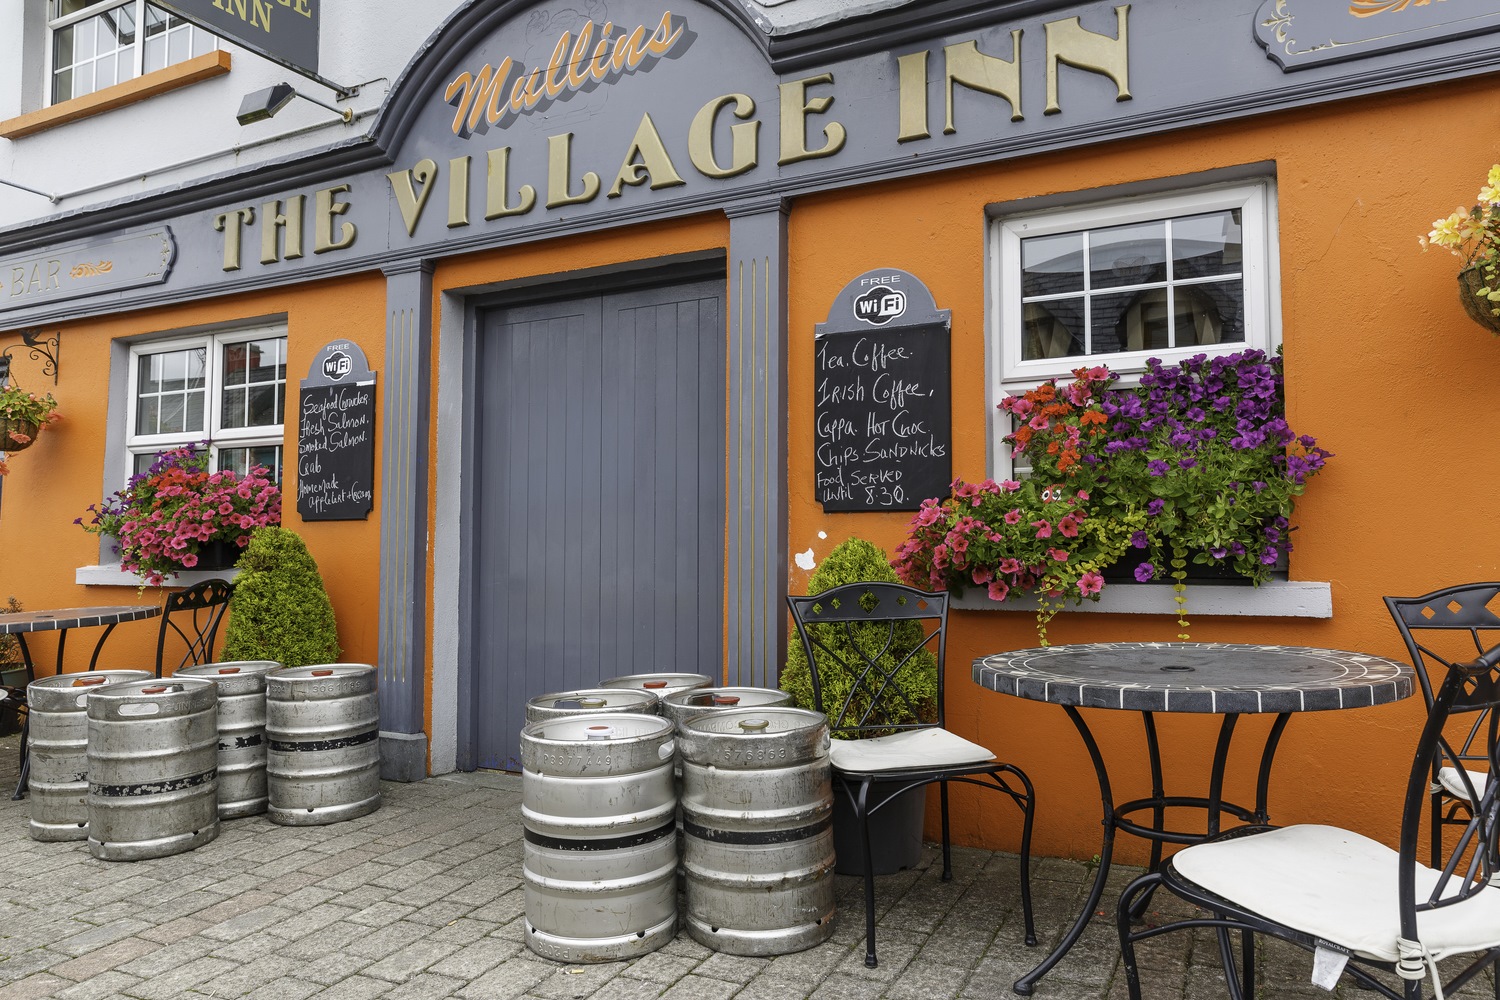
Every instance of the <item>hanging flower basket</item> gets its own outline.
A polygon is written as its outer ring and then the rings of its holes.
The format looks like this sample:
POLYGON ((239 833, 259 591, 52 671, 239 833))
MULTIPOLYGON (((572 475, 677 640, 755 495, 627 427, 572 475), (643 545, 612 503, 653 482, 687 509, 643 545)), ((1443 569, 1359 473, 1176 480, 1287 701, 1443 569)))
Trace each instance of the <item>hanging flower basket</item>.
POLYGON ((35 442, 40 430, 40 423, 20 418, 0 416, 0 453, 15 453, 27 449, 35 442))
POLYGON ((1477 290, 1487 286, 1481 267, 1475 266, 1463 269, 1458 276, 1460 287, 1460 301, 1470 318, 1493 333, 1500 336, 1500 316, 1494 312, 1498 305, 1479 295, 1477 290))

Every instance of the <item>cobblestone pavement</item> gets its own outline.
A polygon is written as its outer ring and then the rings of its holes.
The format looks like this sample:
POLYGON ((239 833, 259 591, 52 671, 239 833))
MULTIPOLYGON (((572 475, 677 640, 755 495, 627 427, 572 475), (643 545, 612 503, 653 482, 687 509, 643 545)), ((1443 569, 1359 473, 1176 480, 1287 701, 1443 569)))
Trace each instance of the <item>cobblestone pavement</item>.
MULTIPOLYGON (((282 828, 261 817, 227 821, 217 840, 189 854, 129 864, 94 861, 84 844, 41 844, 29 839, 26 803, 0 800, 0 998, 106 998, 387 998, 667 1000, 847 1000, 1012 997, 1011 983, 1045 954, 1022 946, 1014 855, 956 848, 953 881, 942 883, 937 849, 929 847, 919 868, 880 879, 879 968, 864 968, 860 885, 855 878, 838 876, 838 919, 832 940, 805 952, 762 960, 715 954, 682 933, 664 948, 632 961, 574 967, 540 959, 524 948, 518 777, 478 772, 385 786, 385 805, 369 817, 324 827, 282 828)), ((1211 937, 1177 933, 1141 949, 1147 1000, 1225 997, 1211 937)), ((1125 998, 1111 922, 1097 919, 1078 946, 1040 983, 1037 998, 1125 998)), ((1057 940, 1078 910, 1090 875, 1084 863, 1039 858, 1033 867, 1037 925, 1045 943, 1057 940)), ((1265 998, 1329 996, 1308 983, 1309 957, 1274 945, 1264 948, 1265 998)), ((0 740, 0 786, 15 783, 16 736, 0 740)), ((1463 996, 1493 996, 1486 984, 1471 986, 1463 996)), ((1120 886, 1138 871, 1113 872, 1120 886)), ((1336 997, 1371 996, 1342 988, 1336 997)))

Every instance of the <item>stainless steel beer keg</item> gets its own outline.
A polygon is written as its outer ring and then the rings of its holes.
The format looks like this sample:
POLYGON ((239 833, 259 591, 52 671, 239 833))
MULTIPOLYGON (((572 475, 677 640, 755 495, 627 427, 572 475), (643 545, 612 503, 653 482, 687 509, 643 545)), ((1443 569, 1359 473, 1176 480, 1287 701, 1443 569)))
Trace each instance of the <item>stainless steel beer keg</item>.
POLYGON ((381 804, 379 731, 378 678, 376 667, 367 664, 335 663, 275 669, 267 674, 267 714, 266 718, 268 815, 273 822, 284 825, 321 825, 356 818, 377 810, 381 804))
POLYGON ((662 698, 662 714, 674 721, 680 731, 686 721, 698 715, 720 712, 742 708, 788 706, 792 704, 791 695, 778 689, 750 687, 705 687, 681 689, 662 698))
POLYGON ((653 693, 622 688, 594 688, 546 694, 528 700, 526 708, 526 723, 573 716, 606 713, 626 713, 659 714, 660 699, 653 693))
POLYGON ((757 707, 697 716, 684 724, 678 736, 683 772, 684 855, 687 929, 691 936, 712 949, 738 955, 759 956, 783 954, 810 948, 831 936, 834 911, 834 852, 831 826, 832 802, 828 724, 821 713, 786 707, 757 707))
POLYGON ((27 687, 29 769, 27 787, 30 809, 29 831, 33 839, 46 842, 87 840, 87 692, 115 682, 151 679, 152 672, 141 670, 105 670, 85 673, 64 674, 32 681, 27 687))
POLYGON ((672 776, 673 726, 669 720, 646 714, 603 714, 542 721, 525 726, 521 733, 525 943, 534 953, 563 962, 605 962, 641 956, 670 941, 677 931, 675 799, 672 776))
POLYGON ((92 690, 87 696, 88 842, 91 854, 103 860, 128 861, 162 857, 190 850, 214 839, 219 831, 216 803, 217 736, 216 690, 212 682, 198 678, 174 678, 119 682, 92 690))
POLYGON ((706 687, 714 683, 709 676, 695 673, 646 673, 620 676, 601 681, 601 688, 619 688, 648 691, 660 698, 664 698, 673 693, 690 688, 706 687))
POLYGON ((218 764, 218 814, 221 820, 263 814, 267 808, 266 752, 266 674, 281 667, 280 662, 263 660, 213 663, 179 669, 174 675, 205 678, 214 682, 217 688, 218 764))

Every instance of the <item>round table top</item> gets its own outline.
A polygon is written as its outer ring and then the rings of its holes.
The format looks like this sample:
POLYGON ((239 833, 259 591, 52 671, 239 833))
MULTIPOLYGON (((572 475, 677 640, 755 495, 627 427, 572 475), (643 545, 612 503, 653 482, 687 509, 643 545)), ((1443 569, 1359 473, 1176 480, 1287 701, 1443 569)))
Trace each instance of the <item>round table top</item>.
POLYGON ((162 613, 159 605, 129 605, 125 606, 103 606, 16 612, 0 614, 0 634, 23 633, 108 625, 154 617, 162 613))
POLYGON ((1030 648, 978 658, 973 662, 973 678, 980 686, 1003 693, 1053 704, 1156 712, 1269 713, 1329 710, 1386 704, 1408 697, 1414 692, 1414 671, 1409 665, 1369 654, 1329 649, 1273 645, 1173 642, 1154 643, 1116 642, 1030 648))

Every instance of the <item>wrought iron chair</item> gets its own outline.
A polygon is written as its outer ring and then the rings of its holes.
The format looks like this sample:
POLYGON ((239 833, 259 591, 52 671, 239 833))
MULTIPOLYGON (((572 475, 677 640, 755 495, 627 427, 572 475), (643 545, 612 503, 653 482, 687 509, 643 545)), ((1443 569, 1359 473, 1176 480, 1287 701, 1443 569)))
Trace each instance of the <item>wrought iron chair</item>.
POLYGON ((1428 711, 1407 782, 1397 851, 1357 833, 1322 825, 1240 827, 1212 841, 1182 849, 1159 871, 1133 880, 1119 899, 1117 922, 1130 1000, 1142 997, 1134 943, 1182 928, 1214 927, 1231 1000, 1256 996, 1254 934, 1270 934, 1315 952, 1314 971, 1328 967, 1319 983, 1330 990, 1340 975, 1393 1000, 1420 1000, 1429 974, 1437 997, 1456 991, 1500 961, 1500 892, 1492 887, 1500 822, 1500 782, 1495 781, 1497 720, 1494 710, 1500 702, 1500 645, 1472 661, 1449 665, 1428 711), (1417 861, 1433 766, 1455 765, 1473 809, 1444 865, 1428 867, 1417 861), (1443 733, 1451 715, 1484 715, 1485 784, 1472 782, 1443 733), (1135 901, 1161 887, 1213 914, 1134 930, 1130 914, 1135 901), (1451 955, 1478 955, 1443 984, 1437 963, 1451 955), (1378 970, 1395 973, 1401 981, 1394 987, 1371 974, 1378 970), (1238 971, 1229 932, 1242 932, 1238 971))
MULTIPOLYGON (((1500 582, 1462 584, 1413 598, 1385 597, 1385 603, 1403 639, 1427 704, 1434 704, 1434 676, 1440 681, 1449 665, 1472 657, 1500 641, 1500 616, 1487 607, 1500 592, 1500 582)), ((1470 810, 1470 783, 1482 793, 1487 749, 1482 737, 1489 715, 1483 712, 1465 721, 1466 734, 1453 733, 1456 754, 1450 767, 1435 759, 1430 789, 1431 865, 1437 868, 1443 855, 1443 827, 1466 825, 1470 810), (1466 783, 1460 773, 1466 769, 1471 772, 1466 783)))
POLYGON ((930 593, 897 584, 870 582, 846 584, 812 596, 789 596, 787 600, 808 661, 816 709, 828 716, 834 738, 830 751, 836 794, 846 795, 862 833, 867 967, 876 967, 874 877, 868 816, 895 801, 901 792, 938 782, 941 802, 943 880, 951 879, 948 784, 957 781, 1001 791, 1021 809, 1023 820, 1020 850, 1020 890, 1027 945, 1036 944, 1030 889, 1029 855, 1034 813, 1034 791, 1030 780, 1017 766, 997 761, 990 750, 944 730, 944 663, 948 601, 946 593, 930 593), (897 677, 931 662, 936 658, 936 718, 918 723, 890 724, 882 706, 898 699, 916 718, 923 718, 923 707, 912 703, 894 682, 897 677), (821 670, 847 671, 853 682, 842 704, 826 705, 821 670), (872 785, 883 785, 882 794, 872 796, 872 785))
POLYGON ((180 590, 166 593, 158 634, 155 668, 156 675, 161 678, 169 665, 172 673, 183 667, 212 662, 219 628, 222 624, 233 589, 232 583, 221 579, 210 579, 180 590))

